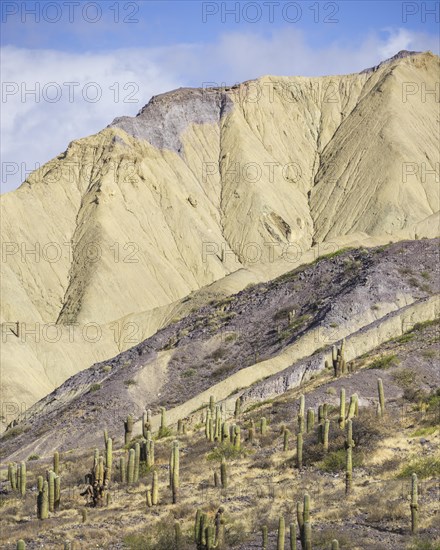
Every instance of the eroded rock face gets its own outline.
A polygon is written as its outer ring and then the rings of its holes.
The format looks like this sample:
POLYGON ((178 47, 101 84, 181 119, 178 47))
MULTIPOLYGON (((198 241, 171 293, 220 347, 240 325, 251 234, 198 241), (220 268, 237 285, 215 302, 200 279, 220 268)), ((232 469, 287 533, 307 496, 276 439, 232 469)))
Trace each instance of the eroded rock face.
POLYGON ((211 89, 181 88, 171 92, 155 96, 140 111, 135 117, 118 117, 108 126, 120 128, 135 138, 145 140, 159 149, 168 149, 180 153, 183 147, 180 135, 192 124, 208 124, 219 123, 221 118, 233 108, 233 103, 226 93, 211 89))

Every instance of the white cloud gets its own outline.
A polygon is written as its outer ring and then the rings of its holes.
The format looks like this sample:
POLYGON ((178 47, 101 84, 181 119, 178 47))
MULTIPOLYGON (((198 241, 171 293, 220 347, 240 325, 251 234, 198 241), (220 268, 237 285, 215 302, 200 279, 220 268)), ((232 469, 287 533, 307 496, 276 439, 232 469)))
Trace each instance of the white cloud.
POLYGON ((2 50, 2 193, 15 188, 26 178, 26 171, 35 168, 36 163, 43 164, 65 149, 69 141, 97 132, 108 124, 117 116, 135 114, 153 95, 185 85, 201 86, 203 82, 234 83, 266 74, 283 75, 313 75, 350 73, 372 66, 404 49, 438 51, 437 38, 423 33, 416 33, 401 29, 387 29, 381 34, 370 34, 358 45, 336 42, 327 47, 317 48, 309 45, 301 30, 284 29, 266 37, 253 33, 231 33, 222 35, 217 42, 210 44, 186 44, 163 48, 137 49, 121 49, 100 53, 75 54, 50 50, 32 50, 5 46, 2 50), (90 82, 98 83, 102 96, 98 102, 91 102, 95 88, 90 82), (73 89, 74 101, 69 101, 69 89, 65 82, 74 82, 80 84, 73 89), (34 87, 39 82, 38 103, 31 94, 21 95, 34 87), (12 169, 11 161, 19 165, 17 174, 6 176, 5 169, 12 169), (5 96, 7 82, 15 84, 16 93, 5 96), (56 86, 44 86, 55 82, 61 94, 58 102, 47 101, 58 93, 56 86), (134 103, 126 102, 131 98, 138 100, 134 103), (115 96, 118 87, 119 97, 115 96))

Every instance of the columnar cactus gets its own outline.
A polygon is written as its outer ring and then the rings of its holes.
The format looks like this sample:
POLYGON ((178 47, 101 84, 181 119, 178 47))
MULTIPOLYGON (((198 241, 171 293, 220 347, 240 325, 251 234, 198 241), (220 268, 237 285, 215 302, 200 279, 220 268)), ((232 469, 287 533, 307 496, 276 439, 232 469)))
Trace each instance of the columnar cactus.
POLYGON ((145 439, 147 439, 147 432, 152 430, 151 429, 151 410, 148 409, 147 411, 143 412, 142 419, 142 434, 145 439))
POLYGON ((26 545, 24 540, 22 539, 21 539, 17 542, 16 549, 19 550, 26 550, 26 545))
POLYGON ((349 406, 347 417, 349 419, 350 419, 356 416, 358 411, 358 396, 356 393, 351 396, 349 406))
POLYGON ((303 460, 303 436, 301 432, 299 432, 297 438, 297 454, 296 456, 297 468, 300 469, 302 468, 303 460))
POLYGON ((214 440, 217 440, 216 441, 221 439, 221 431, 222 419, 221 410, 220 406, 216 406, 215 422, 214 427, 214 440))
POLYGON ((262 436, 266 435, 267 431, 267 421, 266 417, 262 417, 260 420, 260 432, 262 436))
POLYGON ((333 539, 331 543, 331 550, 339 550, 339 544, 338 540, 334 539, 333 539))
POLYGON ((140 446, 139 442, 136 442, 134 447, 135 453, 134 477, 134 481, 136 484, 139 480, 140 462, 140 446))
POLYGON ((283 441, 283 450, 285 453, 288 449, 289 443, 289 435, 290 433, 288 429, 287 428, 284 430, 283 441))
POLYGON ((108 478, 111 479, 111 474, 113 463, 113 445, 112 438, 108 438, 107 440, 106 447, 106 466, 108 470, 108 478))
POLYGON ((202 513, 200 509, 197 509, 196 514, 194 528, 194 541, 197 545, 199 543, 200 537, 201 519, 202 513))
POLYGON ((170 484, 172 492, 172 500, 173 504, 177 503, 178 497, 178 492, 180 483, 179 476, 179 443, 176 439, 173 443, 170 459, 170 484))
POLYGON ((355 445, 352 435, 353 432, 352 427, 352 421, 351 419, 347 421, 347 432, 346 441, 345 443, 346 447, 354 447, 355 445))
POLYGON ((98 462, 98 468, 97 473, 98 471, 97 480, 99 484, 100 482, 101 486, 104 482, 104 477, 105 473, 104 468, 104 457, 102 456, 100 456, 98 462))
POLYGON ((284 517, 281 516, 279 519, 278 530, 277 546, 277 550, 284 550, 285 548, 285 524, 284 517))
POLYGON ((329 444, 329 431, 330 423, 329 419, 326 419, 324 423, 323 434, 323 448, 325 452, 328 452, 329 444))
POLYGON ((61 482, 61 478, 57 475, 54 479, 54 511, 58 511, 60 506, 61 488, 60 484, 61 482))
POLYGON ((108 432, 107 428, 104 428, 103 433, 104 439, 104 443, 105 447, 107 446, 108 436, 108 432))
POLYGON ((152 484, 151 497, 152 505, 157 505, 159 500, 159 484, 158 475, 157 471, 154 471, 153 474, 152 484))
POLYGON ((225 442, 229 440, 229 426, 227 422, 223 422, 222 427, 222 431, 221 429, 222 434, 221 438, 222 442, 225 442))
POLYGON ((290 550, 297 550, 297 538, 296 527, 295 523, 290 523, 290 550))
POLYGON ((155 461, 155 457, 154 440, 150 439, 148 440, 147 441, 147 467, 151 467, 154 465, 155 461))
POLYGON ((54 512, 55 494, 55 473, 51 470, 47 472, 48 490, 49 506, 49 510, 50 512, 54 512))
POLYGON ((43 488, 43 480, 44 482, 43 476, 38 476, 37 479, 37 492, 39 493, 43 488))
POLYGON ((236 399, 235 404, 234 416, 236 420, 240 417, 241 411, 241 399, 240 397, 236 399))
POLYGON ((8 466, 8 479, 11 486, 11 489, 15 491, 17 488, 17 472, 15 463, 9 463, 8 466))
POLYGON ((121 483, 126 483, 126 470, 125 457, 121 456, 119 460, 120 478, 121 483))
POLYGON ((215 399, 213 395, 210 396, 209 405, 209 410, 211 411, 211 415, 213 416, 215 412, 215 399))
POLYGON ((416 534, 418 530, 418 481, 417 476, 414 472, 412 475, 411 494, 411 502, 410 506, 411 514, 411 533, 416 534))
POLYGON ((309 521, 305 521, 307 522, 304 522, 304 549, 307 550, 312 550, 311 535, 311 524, 309 521))
POLYGON ((352 448, 351 446, 347 446, 346 453, 346 460, 345 491, 347 495, 351 492, 352 484, 352 448))
POLYGON ((151 489, 147 489, 146 494, 146 503, 148 508, 150 508, 153 506, 152 499, 152 493, 151 489))
POLYGON ((228 485, 227 467, 225 458, 223 456, 221 463, 220 472, 221 484, 222 488, 226 489, 228 485))
POLYGON ((19 480, 20 480, 20 484, 19 488, 21 496, 24 497, 26 493, 26 483, 27 479, 26 472, 26 462, 22 461, 19 466, 20 475, 19 480))
POLYGON ((265 524, 262 528, 262 550, 267 550, 268 546, 268 529, 266 525, 265 524))
POLYGON ((381 378, 377 378, 378 392, 379 398, 380 412, 382 417, 384 416, 385 412, 385 400, 384 393, 383 382, 381 378))
POLYGON ((125 445, 129 444, 131 440, 133 428, 133 417, 130 413, 130 415, 128 415, 126 421, 124 422, 125 438, 125 445))
POLYGON ((168 432, 166 422, 166 409, 163 407, 160 408, 161 414, 161 421, 158 435, 160 438, 165 436, 168 432))
POLYGON ((37 517, 42 520, 47 519, 49 511, 49 491, 48 482, 44 479, 42 488, 37 497, 37 517))
POLYGON ((305 494, 303 500, 303 504, 297 502, 297 517, 299 529, 302 548, 309 548, 311 550, 311 544, 310 527, 306 527, 308 525, 310 526, 310 498, 308 494, 305 494), (307 543, 309 546, 307 547, 307 543))
POLYGON ((128 464, 127 473, 128 483, 130 484, 134 482, 135 462, 135 451, 133 448, 129 450, 128 464))
POLYGON ((313 408, 308 408, 307 413, 307 429, 306 427, 307 433, 311 433, 313 431, 315 423, 315 412, 313 408))
POLYGON ((346 402, 346 393, 345 388, 342 387, 340 390, 340 398, 339 419, 339 426, 342 431, 345 427, 345 420, 346 414, 345 410, 346 402))
POLYGON ((53 461, 53 470, 57 476, 58 474, 59 476, 59 452, 57 451, 54 452, 53 461))
POLYGON ((300 401, 298 415, 298 432, 303 434, 304 430, 304 426, 305 406, 305 398, 303 394, 300 397, 300 401))

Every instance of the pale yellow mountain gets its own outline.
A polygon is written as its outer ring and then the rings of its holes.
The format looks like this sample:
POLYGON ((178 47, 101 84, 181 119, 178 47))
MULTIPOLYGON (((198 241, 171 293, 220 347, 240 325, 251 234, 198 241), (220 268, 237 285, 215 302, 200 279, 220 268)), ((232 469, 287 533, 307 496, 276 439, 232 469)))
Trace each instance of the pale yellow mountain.
POLYGON ((423 91, 435 90, 440 58, 429 53, 398 57, 372 70, 353 75, 313 78, 269 76, 228 89, 208 90, 182 89, 155 97, 135 118, 122 117, 98 134, 72 142, 67 151, 29 176, 19 189, 1 198, 2 274, 2 390, 5 401, 31 404, 76 372, 138 342, 213 293, 234 292, 252 282, 267 279, 292 268, 313 256, 352 242, 357 244, 438 235, 439 186, 438 181, 438 98, 423 91), (32 335, 15 337, 10 330, 18 320, 23 331, 38 323, 39 343, 32 335), (55 343, 49 333, 49 323, 57 323, 62 337, 55 343), (69 341, 71 323, 78 323, 73 343, 69 341), (93 343, 93 326, 98 325, 102 336, 93 343), (192 292, 194 299, 181 303, 192 292))

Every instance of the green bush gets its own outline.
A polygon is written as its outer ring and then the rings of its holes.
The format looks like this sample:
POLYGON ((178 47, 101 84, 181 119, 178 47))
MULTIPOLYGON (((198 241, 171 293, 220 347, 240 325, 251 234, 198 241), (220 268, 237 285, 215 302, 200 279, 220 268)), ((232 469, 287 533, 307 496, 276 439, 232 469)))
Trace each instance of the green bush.
POLYGON ((399 365, 400 361, 396 355, 392 354, 393 355, 388 355, 382 356, 374 360, 368 367, 370 369, 383 369, 383 370, 399 365))
POLYGON ((399 478, 410 478, 413 473, 417 474, 419 479, 431 478, 435 478, 440 476, 440 457, 424 457, 422 458, 416 458, 402 468, 401 472, 396 476, 399 478))
MULTIPOLYGON (((345 449, 341 449, 336 451, 328 453, 324 458, 319 464, 320 469, 326 472, 337 472, 341 471, 345 469, 346 461, 346 453, 345 449)), ((353 468, 361 466, 363 463, 363 457, 361 453, 354 451, 352 456, 353 468)))
POLYGON ((229 459, 239 458, 245 454, 245 451, 242 449, 239 450, 234 447, 234 445, 228 442, 226 442, 221 444, 214 448, 214 450, 209 453, 206 458, 210 461, 221 461, 222 458, 229 459))
POLYGON ((101 384, 97 383, 93 383, 95 384, 92 384, 89 391, 92 392, 97 391, 102 388, 101 384))

